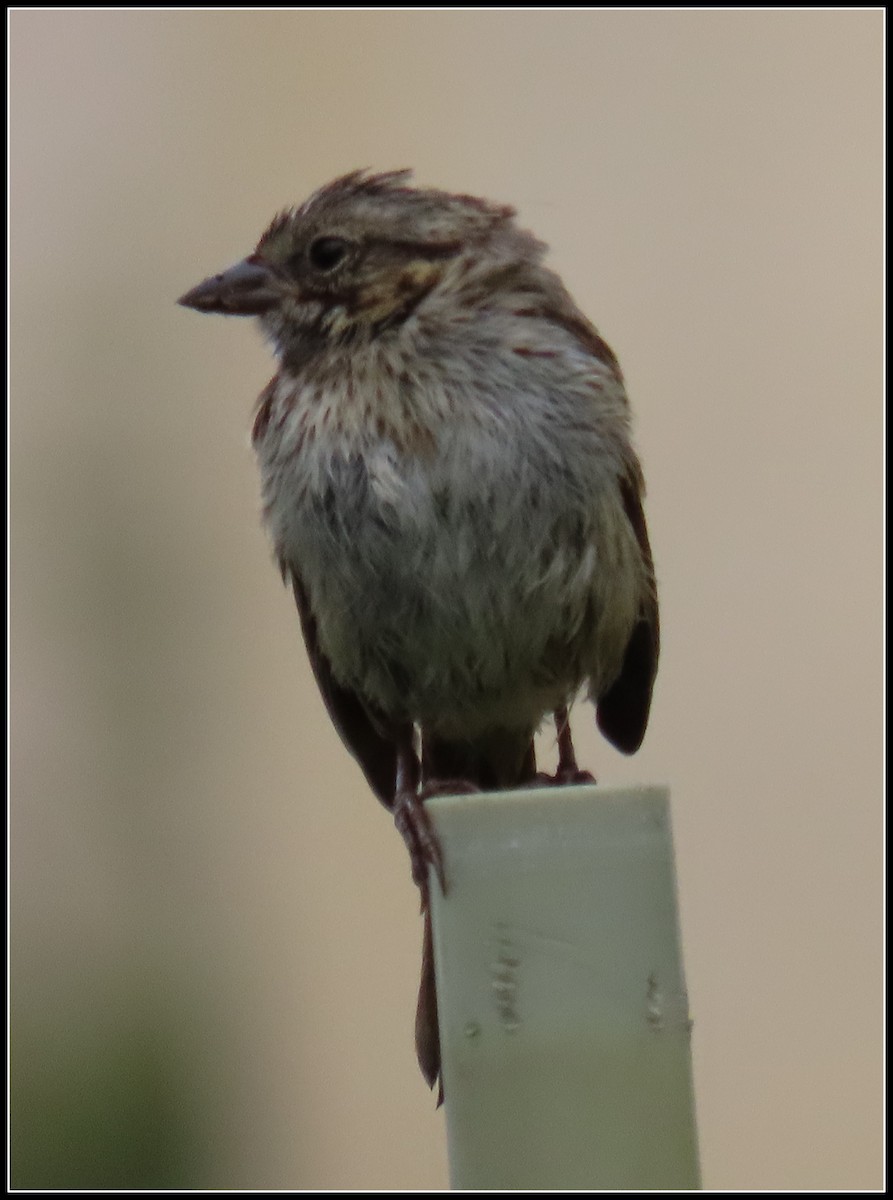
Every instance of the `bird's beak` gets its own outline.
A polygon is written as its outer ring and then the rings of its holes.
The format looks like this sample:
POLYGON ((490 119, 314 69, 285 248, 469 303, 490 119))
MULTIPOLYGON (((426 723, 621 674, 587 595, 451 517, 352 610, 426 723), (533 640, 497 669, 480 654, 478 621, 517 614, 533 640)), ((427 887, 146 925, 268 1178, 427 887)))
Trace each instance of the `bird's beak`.
POLYGON ((273 268, 257 256, 251 256, 219 274, 209 277, 179 298, 178 304, 204 312, 237 315, 262 315, 276 305, 282 299, 282 282, 273 268))

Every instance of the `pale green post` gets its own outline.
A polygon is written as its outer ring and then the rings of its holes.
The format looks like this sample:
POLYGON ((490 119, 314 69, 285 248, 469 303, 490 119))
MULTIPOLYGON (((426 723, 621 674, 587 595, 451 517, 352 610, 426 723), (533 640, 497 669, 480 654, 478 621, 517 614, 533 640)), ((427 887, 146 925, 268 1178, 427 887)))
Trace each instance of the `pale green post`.
POLYGON ((686 1190, 700 1187, 690 1050, 691 1025, 683 973, 667 789, 581 786, 434 798, 427 803, 442 841, 448 886, 446 899, 432 882, 432 909, 451 1181, 455 1189, 686 1190))

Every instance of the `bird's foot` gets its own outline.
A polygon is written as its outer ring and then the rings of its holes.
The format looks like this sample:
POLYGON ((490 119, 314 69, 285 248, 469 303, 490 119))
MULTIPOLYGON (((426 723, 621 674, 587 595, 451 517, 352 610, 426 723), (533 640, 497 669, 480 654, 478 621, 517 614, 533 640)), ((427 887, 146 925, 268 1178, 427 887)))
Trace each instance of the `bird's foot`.
POLYGON ((409 851, 413 880, 422 892, 423 908, 426 907, 429 870, 433 869, 443 894, 446 894, 447 888, 440 842, 430 816, 425 807, 425 801, 435 795, 472 793, 479 790, 475 785, 463 780, 430 780, 418 791, 407 788, 397 790, 393 810, 395 824, 409 851))
POLYGON ((590 772, 575 767, 571 768, 559 768, 553 776, 543 772, 538 772, 531 782, 531 786, 540 787, 570 786, 597 783, 594 775, 590 772))
POLYGON ((429 869, 433 868, 441 887, 445 892, 445 880, 442 855, 439 840, 430 817, 425 808, 423 798, 417 791, 405 789, 397 792, 394 800, 393 813, 395 824, 409 851, 413 881, 421 889, 423 897, 423 908, 427 893, 429 869))
POLYGON ((591 772, 579 768, 575 767, 563 769, 559 767, 554 777, 554 782, 556 786, 591 784, 597 783, 595 777, 591 772))
POLYGON ((567 706, 557 709, 554 715, 556 727, 559 752, 558 766, 554 776, 545 776, 546 786, 569 786, 595 783, 596 779, 591 773, 578 767, 572 739, 567 706))

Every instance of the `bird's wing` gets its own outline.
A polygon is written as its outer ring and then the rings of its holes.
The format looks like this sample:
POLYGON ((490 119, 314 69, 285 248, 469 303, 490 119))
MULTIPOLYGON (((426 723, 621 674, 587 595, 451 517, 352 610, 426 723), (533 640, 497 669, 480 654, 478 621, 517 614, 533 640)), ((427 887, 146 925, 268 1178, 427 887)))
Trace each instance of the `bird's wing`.
POLYGON ((396 780, 397 752, 397 731, 389 737, 389 723, 372 712, 356 693, 342 686, 335 680, 330 663, 319 644, 316 621, 311 610, 307 594, 295 570, 285 564, 283 573, 290 577, 300 619, 304 639, 313 672, 329 715, 347 748, 358 762, 377 797, 389 809, 393 808, 396 780))
POLYGON ((625 512, 635 533, 648 574, 648 584, 641 603, 639 615, 627 645, 620 674, 606 693, 598 699, 596 713, 598 728, 616 748, 627 754, 633 754, 640 746, 646 730, 659 653, 659 613, 652 555, 642 503, 642 484, 640 472, 632 472, 619 481, 625 512))
MULTIPOLYGON (((625 651, 621 672, 610 688, 597 702, 596 714, 598 726, 606 738, 623 753, 632 754, 640 747, 646 730, 659 653, 659 616, 653 561, 642 503, 644 485, 640 467, 634 458, 626 475, 619 480, 625 512, 636 536, 648 576, 648 582, 638 616, 625 651)), ((617 358, 595 328, 568 298, 569 306, 559 306, 549 315, 569 332, 597 359, 611 371, 619 384, 624 384, 617 358)))

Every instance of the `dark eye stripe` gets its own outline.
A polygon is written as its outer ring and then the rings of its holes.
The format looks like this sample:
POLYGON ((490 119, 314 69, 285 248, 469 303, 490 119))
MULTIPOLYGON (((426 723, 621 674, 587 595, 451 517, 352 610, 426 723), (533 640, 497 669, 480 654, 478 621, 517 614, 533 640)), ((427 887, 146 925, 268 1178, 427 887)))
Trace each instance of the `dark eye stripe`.
POLYGON ((437 242, 433 241, 421 241, 379 238, 380 239, 367 239, 366 245, 388 249, 412 260, 440 261, 455 257, 462 251, 464 243, 458 240, 437 242))

